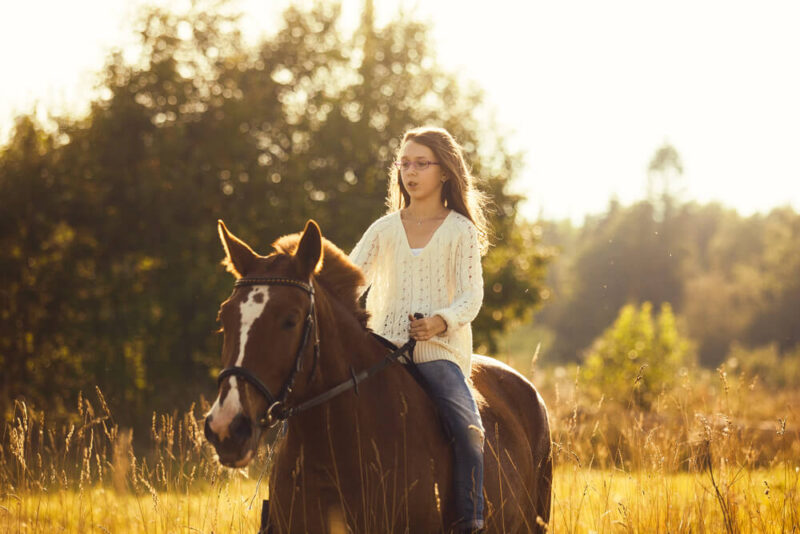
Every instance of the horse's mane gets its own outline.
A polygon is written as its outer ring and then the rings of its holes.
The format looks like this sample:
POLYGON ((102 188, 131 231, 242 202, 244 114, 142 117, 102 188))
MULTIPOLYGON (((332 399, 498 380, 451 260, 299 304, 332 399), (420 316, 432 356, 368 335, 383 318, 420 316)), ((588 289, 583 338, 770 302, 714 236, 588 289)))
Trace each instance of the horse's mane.
MULTIPOLYGON (((359 297, 358 290, 365 282, 362 271, 334 244, 323 237, 323 253, 322 266, 316 274, 316 279, 343 305, 352 313, 362 326, 366 328, 367 321, 369 314, 358 302, 359 297)), ((289 254, 294 254, 302 236, 299 232, 284 236, 275 241, 272 245, 278 253, 289 254)))

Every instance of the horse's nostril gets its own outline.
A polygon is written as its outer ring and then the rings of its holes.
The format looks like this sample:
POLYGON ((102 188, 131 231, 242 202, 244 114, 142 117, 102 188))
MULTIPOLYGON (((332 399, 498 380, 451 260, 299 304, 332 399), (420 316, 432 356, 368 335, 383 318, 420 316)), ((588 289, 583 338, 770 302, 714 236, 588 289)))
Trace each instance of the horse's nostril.
POLYGON ((210 416, 206 418, 204 428, 204 433, 206 438, 210 443, 214 444, 218 443, 218 439, 216 435, 212 430, 210 426, 210 421, 211 417, 210 416))
POLYGON ((240 441, 244 441, 250 438, 252 434, 252 430, 250 422, 248 418, 241 414, 240 414, 235 417, 231 423, 230 428, 231 435, 240 441))

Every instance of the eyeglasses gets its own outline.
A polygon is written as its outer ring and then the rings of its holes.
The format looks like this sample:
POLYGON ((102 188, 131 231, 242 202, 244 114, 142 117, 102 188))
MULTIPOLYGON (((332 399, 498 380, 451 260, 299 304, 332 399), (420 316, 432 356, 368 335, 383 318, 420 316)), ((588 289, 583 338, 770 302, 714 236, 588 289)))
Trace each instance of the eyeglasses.
POLYGON ((429 165, 441 165, 437 162, 422 160, 416 161, 397 161, 392 164, 402 172, 408 172, 412 167, 418 171, 423 171, 429 167, 429 165))

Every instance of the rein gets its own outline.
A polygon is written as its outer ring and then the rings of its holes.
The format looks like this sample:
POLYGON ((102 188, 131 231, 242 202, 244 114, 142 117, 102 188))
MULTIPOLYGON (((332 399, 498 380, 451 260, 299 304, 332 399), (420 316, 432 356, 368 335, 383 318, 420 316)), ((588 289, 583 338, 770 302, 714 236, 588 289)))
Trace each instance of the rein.
POLYGON ((258 422, 260 426, 268 428, 296 414, 326 402, 344 392, 354 388, 358 395, 358 384, 373 376, 402 357, 409 361, 409 355, 417 343, 412 338, 402 346, 384 357, 384 359, 367 369, 357 373, 350 367, 351 378, 302 403, 292 407, 286 405, 287 398, 293 387, 297 375, 302 369, 302 361, 312 328, 314 332, 314 356, 309 382, 312 378, 316 369, 320 353, 320 346, 313 286, 300 281, 285 278, 265 277, 247 277, 236 280, 234 287, 243 287, 264 285, 268 286, 277 285, 299 288, 308 294, 310 302, 308 313, 306 317, 300 345, 295 357, 295 361, 279 392, 278 397, 274 396, 266 385, 248 369, 240 366, 228 367, 222 370, 217 377, 218 388, 223 380, 232 376, 242 378, 256 388, 266 398, 268 407, 258 422))

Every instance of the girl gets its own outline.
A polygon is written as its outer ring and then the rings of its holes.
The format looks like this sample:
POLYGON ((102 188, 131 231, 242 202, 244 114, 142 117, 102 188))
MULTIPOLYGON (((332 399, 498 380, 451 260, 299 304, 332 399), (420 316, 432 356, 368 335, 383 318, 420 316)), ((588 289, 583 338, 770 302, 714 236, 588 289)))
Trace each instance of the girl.
POLYGON ((483 528, 483 427, 477 407, 468 384, 472 351, 471 323, 481 307, 483 292, 481 257, 487 247, 485 218, 483 212, 484 198, 475 188, 460 147, 445 129, 427 127, 409 130, 405 135, 394 163, 396 169, 388 196, 389 213, 372 224, 351 253, 350 259, 363 270, 369 291, 366 306, 371 315, 370 327, 399 346, 411 336, 417 341, 413 359, 429 386, 429 391, 454 439, 454 491, 459 519, 455 529, 459 532, 476 532, 483 528), (423 313, 424 319, 414 319, 415 312, 423 313))

